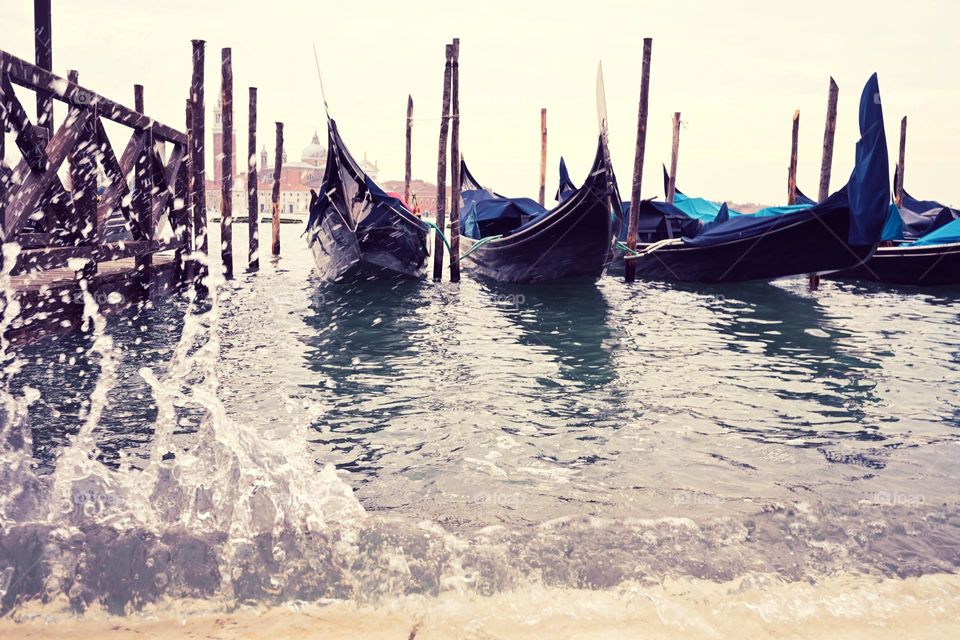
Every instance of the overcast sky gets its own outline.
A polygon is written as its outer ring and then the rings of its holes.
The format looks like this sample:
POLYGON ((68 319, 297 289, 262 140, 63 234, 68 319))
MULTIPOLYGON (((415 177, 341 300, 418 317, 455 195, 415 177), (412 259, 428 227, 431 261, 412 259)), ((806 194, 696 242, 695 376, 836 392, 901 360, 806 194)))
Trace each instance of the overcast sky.
MULTIPOLYGON (((316 128, 324 135, 325 120, 312 47, 317 46, 331 110, 352 153, 378 161, 381 179, 402 179, 406 98, 409 92, 415 100, 414 176, 435 182, 444 46, 454 35, 461 38, 461 148, 478 180, 506 194, 535 196, 538 183, 540 107, 548 108, 548 193, 556 188, 556 164, 563 153, 577 183, 591 162, 597 131, 595 81, 597 62, 603 60, 613 159, 625 194, 632 171, 643 36, 654 37, 645 197, 661 194, 660 163, 669 161, 672 112, 683 112, 678 186, 684 191, 720 200, 784 202, 792 113, 800 109, 799 187, 816 196, 829 75, 836 77, 840 91, 833 188, 841 186, 852 166, 859 92, 870 73, 879 72, 891 158, 895 159, 900 116, 909 115, 906 188, 919 197, 960 203, 960 37, 960 5, 950 1, 875 2, 645 1, 530 2, 517 0, 377 2, 144 0, 53 0, 54 71, 65 76, 68 68, 78 68, 82 85, 131 105, 133 83, 144 83, 146 108, 150 116, 181 129, 190 72, 191 37, 207 40, 207 109, 220 91, 220 47, 233 47, 238 148, 246 150, 246 90, 259 86, 260 139, 272 150, 274 120, 285 121, 288 154, 296 160, 316 128)), ((32 1, 4 0, 0 49, 33 60, 32 1)))

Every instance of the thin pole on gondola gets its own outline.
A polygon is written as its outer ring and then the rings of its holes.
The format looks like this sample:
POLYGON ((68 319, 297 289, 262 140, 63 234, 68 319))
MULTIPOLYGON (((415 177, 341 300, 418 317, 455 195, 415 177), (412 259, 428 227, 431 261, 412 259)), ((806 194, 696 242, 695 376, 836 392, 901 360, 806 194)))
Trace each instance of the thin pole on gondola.
POLYGON ((414 105, 412 96, 408 95, 406 118, 405 175, 404 184, 404 202, 409 204, 410 200, 412 173, 412 134, 414 105))
POLYGON ((675 196, 677 170, 678 166, 679 141, 680 137, 681 113, 675 112, 673 118, 673 134, 672 143, 671 166, 666 197, 668 203, 673 204, 675 196))
POLYGON ((316 67, 318 74, 318 78, 321 90, 322 100, 323 98, 324 107, 328 120, 330 119, 330 113, 328 105, 321 73, 316 45, 314 43, 313 49, 316 67))
POLYGON ((434 246, 434 264, 433 277, 434 281, 440 281, 442 277, 442 268, 444 248, 443 239, 441 235, 445 225, 445 214, 447 141, 449 124, 451 80, 453 45, 448 43, 445 48, 446 60, 444 74, 443 98, 440 125, 438 160, 438 171, 436 201, 436 226, 439 231, 436 232, 434 246))
POLYGON ((907 118, 905 115, 901 121, 898 167, 896 184, 895 185, 895 200, 897 207, 901 207, 904 193, 904 181, 905 159, 907 124, 907 118))
POLYGON ((221 50, 221 96, 223 136, 221 166, 221 258, 225 279, 233 279, 233 245, 232 238, 233 206, 232 208, 234 154, 233 143, 233 91, 232 56, 231 49, 226 47, 221 50))
POLYGON ((273 178, 272 199, 272 256, 280 256, 280 182, 282 166, 283 146, 284 141, 283 134, 283 128, 284 126, 282 122, 276 122, 276 135, 275 158, 273 178))
POLYGON ((459 252, 460 230, 460 166, 459 143, 459 38, 453 38, 453 54, 451 76, 451 139, 450 152, 451 174, 450 229, 450 281, 456 283, 460 281, 459 252))
POLYGON ((798 109, 793 115, 792 126, 791 149, 790 162, 788 172, 788 195, 787 199, 788 205, 792 205, 796 203, 798 151, 800 112, 798 109))
POLYGON ((831 177, 833 152, 836 129, 838 94, 838 86, 831 76, 829 88, 821 167, 818 201, 826 200, 829 195, 830 181, 831 177))
MULTIPOLYGON (((646 138, 649 96, 649 84, 652 48, 652 38, 643 38, 643 55, 640 98, 638 120, 638 128, 632 186, 627 239, 627 246, 630 251, 634 251, 636 246, 639 210, 641 202, 641 190, 646 138)), ((625 282, 631 282, 635 281, 635 262, 631 260, 625 260, 625 282)))
POLYGON ((541 149, 540 158, 539 191, 538 202, 542 208, 545 204, 545 184, 546 174, 547 152, 547 108, 541 108, 541 149))
POLYGON ((256 135, 257 123, 257 87, 249 87, 248 145, 248 170, 247 174, 248 218, 248 271, 255 271, 259 270, 259 223, 258 200, 258 181, 256 156, 257 152, 257 139, 256 135))

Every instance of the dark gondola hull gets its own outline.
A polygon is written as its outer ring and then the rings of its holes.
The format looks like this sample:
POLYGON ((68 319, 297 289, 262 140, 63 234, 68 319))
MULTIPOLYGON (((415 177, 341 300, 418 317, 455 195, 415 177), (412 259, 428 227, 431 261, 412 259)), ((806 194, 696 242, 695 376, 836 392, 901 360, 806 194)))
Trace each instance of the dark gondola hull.
MULTIPOLYGON (((606 199, 590 194, 585 198, 561 208, 538 223, 513 235, 486 243, 468 256, 462 263, 464 268, 475 275, 505 283, 529 283, 565 280, 597 280, 602 274, 609 255, 613 234, 609 205, 606 199)), ((461 254, 467 254, 477 241, 461 235, 461 254)))
POLYGON ((366 231, 360 238, 353 230, 349 229, 339 215, 332 214, 313 230, 309 243, 320 277, 328 281, 337 282, 385 278, 421 278, 425 275, 428 253, 425 246, 423 232, 408 222, 398 218, 391 227, 366 231))
POLYGON ((865 280, 889 284, 923 286, 960 285, 960 244, 945 244, 908 247, 882 247, 868 260, 860 266, 829 275, 830 278, 845 280, 865 280))
POLYGON ((708 246, 691 246, 684 244, 664 246, 643 255, 624 258, 635 263, 637 276, 641 278, 687 282, 720 283, 775 279, 799 274, 822 273, 852 268, 867 259, 874 250, 874 246, 849 245, 845 240, 849 235, 850 215, 847 207, 832 207, 819 212, 814 216, 772 230, 758 237, 750 237, 708 246))
POLYGON ((307 240, 321 277, 329 281, 340 281, 389 278, 422 278, 425 274, 428 257, 427 228, 400 199, 385 192, 368 177, 348 152, 339 135, 333 120, 328 123, 328 160, 319 195, 315 193, 310 207, 311 213, 307 231, 307 240))

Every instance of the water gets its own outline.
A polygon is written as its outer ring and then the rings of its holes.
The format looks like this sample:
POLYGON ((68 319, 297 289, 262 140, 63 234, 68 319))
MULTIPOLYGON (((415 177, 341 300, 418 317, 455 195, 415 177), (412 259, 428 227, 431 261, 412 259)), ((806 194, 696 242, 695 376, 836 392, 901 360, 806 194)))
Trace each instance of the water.
POLYGON ((846 576, 842 589, 856 592, 858 576, 897 580, 955 572, 960 564, 960 463, 960 290, 910 290, 829 282, 811 293, 803 280, 719 287, 624 283, 607 277, 594 287, 500 287, 465 279, 459 286, 421 282, 327 285, 316 280, 297 228, 284 226, 282 260, 261 259, 262 272, 218 285, 212 301, 142 308, 104 321, 88 299, 89 332, 6 346, 0 550, 0 598, 4 611, 84 611, 95 607, 131 615, 151 605, 196 599, 228 605, 331 600, 375 604, 393 597, 525 593, 535 608, 537 589, 623 590, 628 585, 668 590, 672 583, 821 585, 831 576, 846 576))

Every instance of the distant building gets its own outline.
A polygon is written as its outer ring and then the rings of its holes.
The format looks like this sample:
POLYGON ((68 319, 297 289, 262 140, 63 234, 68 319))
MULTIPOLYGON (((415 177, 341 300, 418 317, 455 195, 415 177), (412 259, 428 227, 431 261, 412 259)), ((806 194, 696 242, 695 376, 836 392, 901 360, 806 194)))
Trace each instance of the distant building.
MULTIPOLYGON (((316 130, 313 139, 303 150, 299 162, 288 161, 286 150, 283 150, 280 177, 280 205, 281 215, 305 218, 309 213, 310 189, 319 190, 326 166, 327 151, 316 130)), ((216 217, 221 214, 221 193, 223 141, 221 105, 219 101, 214 111, 213 141, 214 163, 213 180, 207 180, 205 184, 207 210, 216 217)), ((260 163, 257 170, 258 194, 258 211, 261 216, 272 214, 272 197, 274 164, 264 145, 260 155, 260 163)), ((247 172, 236 172, 236 159, 240 154, 234 141, 232 212, 234 217, 244 217, 248 214, 247 193, 247 172)), ((359 163, 362 170, 375 181, 378 173, 378 165, 367 160, 366 153, 363 160, 359 163)))

